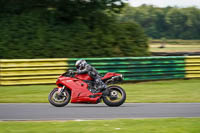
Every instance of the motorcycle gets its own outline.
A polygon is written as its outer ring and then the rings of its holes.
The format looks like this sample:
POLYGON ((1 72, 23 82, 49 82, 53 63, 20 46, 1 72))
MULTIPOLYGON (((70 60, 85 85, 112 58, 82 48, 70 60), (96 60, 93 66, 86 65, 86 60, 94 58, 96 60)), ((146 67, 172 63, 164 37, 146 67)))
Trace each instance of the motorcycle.
POLYGON ((91 77, 87 74, 74 74, 69 71, 68 71, 59 76, 59 77, 56 82, 57 87, 53 89, 50 93, 48 97, 49 102, 53 105, 57 107, 62 107, 66 105, 71 101, 71 103, 80 103, 97 104, 101 102, 103 100, 104 103, 108 106, 114 107, 122 105, 125 102, 126 98, 126 93, 123 88, 119 87, 121 86, 111 85, 117 83, 123 80, 123 76, 121 74, 113 73, 106 73, 104 77, 101 78, 102 80, 107 86, 106 90, 101 90, 103 91, 98 92, 94 89, 94 85, 91 77), (105 94, 102 92, 104 91, 108 92, 105 94))

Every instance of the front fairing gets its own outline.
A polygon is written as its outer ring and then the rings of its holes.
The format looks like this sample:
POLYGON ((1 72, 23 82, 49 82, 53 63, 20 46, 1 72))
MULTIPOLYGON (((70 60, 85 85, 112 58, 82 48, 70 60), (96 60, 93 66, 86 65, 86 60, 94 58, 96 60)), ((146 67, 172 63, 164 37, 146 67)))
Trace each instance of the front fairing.
POLYGON ((71 90, 74 89, 72 90, 80 89, 84 88, 85 90, 88 86, 88 84, 81 80, 73 77, 70 77, 60 76, 57 81, 57 83, 56 81, 57 86, 62 86, 60 87, 65 86, 71 90))
POLYGON ((74 79, 71 77, 66 77, 61 75, 57 80, 56 83, 58 86, 63 85, 65 85, 66 81, 69 81, 74 79))
POLYGON ((97 95, 95 98, 90 98, 91 95, 95 95, 89 91, 88 88, 88 84, 85 82, 79 79, 71 77, 68 77, 60 76, 57 81, 56 83, 60 88, 64 86, 65 86, 69 89, 71 90, 71 103, 97 103, 97 100, 101 97, 102 93, 94 94, 97 95))

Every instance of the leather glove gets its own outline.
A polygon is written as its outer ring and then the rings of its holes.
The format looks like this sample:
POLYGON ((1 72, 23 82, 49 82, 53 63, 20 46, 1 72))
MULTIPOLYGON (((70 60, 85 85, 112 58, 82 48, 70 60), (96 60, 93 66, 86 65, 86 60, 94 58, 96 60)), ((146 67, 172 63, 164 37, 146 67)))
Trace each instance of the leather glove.
POLYGON ((69 70, 69 74, 72 75, 75 73, 73 70, 69 70))

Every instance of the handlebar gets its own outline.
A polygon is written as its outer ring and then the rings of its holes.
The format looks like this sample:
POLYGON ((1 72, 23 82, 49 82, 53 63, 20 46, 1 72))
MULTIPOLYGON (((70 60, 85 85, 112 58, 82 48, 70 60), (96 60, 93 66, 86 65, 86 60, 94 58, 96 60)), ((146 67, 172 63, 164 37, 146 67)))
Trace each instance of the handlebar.
POLYGON ((67 72, 63 73, 62 76, 73 77, 74 77, 75 73, 73 70, 67 70, 67 72))

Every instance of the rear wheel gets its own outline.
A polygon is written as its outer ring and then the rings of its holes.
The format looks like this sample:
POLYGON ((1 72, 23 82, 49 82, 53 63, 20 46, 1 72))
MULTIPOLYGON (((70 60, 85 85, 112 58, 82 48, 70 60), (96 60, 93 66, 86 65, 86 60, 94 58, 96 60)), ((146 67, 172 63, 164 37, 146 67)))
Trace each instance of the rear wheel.
POLYGON ((48 97, 49 102, 53 105, 57 107, 62 107, 68 104, 71 98, 71 96, 68 90, 64 89, 63 93, 60 95, 59 96, 58 88, 56 88, 52 90, 48 97))
POLYGON ((126 94, 124 90, 122 90, 124 89, 118 86, 110 86, 107 88, 109 91, 109 95, 104 97, 103 96, 103 100, 106 105, 114 107, 122 105, 125 101, 126 99, 126 94))

